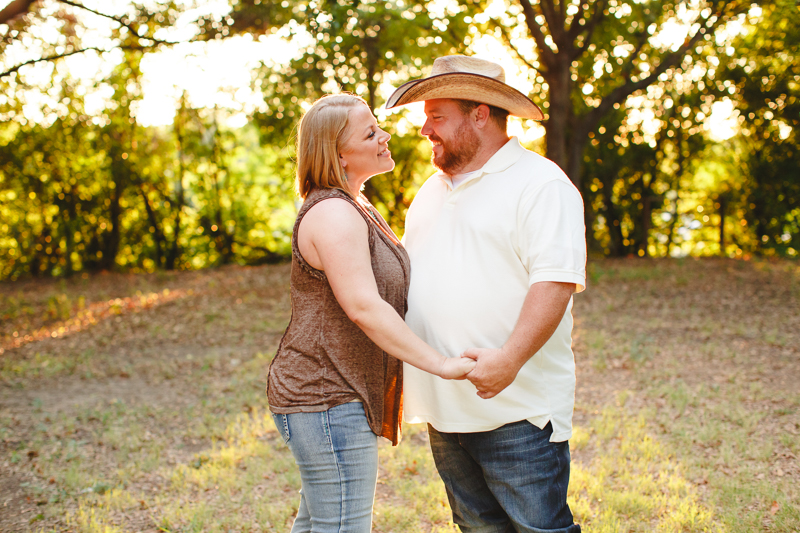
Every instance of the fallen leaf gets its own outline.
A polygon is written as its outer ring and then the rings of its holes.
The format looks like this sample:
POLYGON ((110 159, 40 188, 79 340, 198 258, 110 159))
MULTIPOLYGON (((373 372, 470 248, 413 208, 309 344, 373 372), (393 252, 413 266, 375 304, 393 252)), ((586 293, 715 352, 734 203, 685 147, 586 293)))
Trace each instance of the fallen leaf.
POLYGON ((779 503, 777 501, 773 501, 773 502, 770 509, 770 514, 774 516, 775 514, 779 511, 780 507, 779 503))

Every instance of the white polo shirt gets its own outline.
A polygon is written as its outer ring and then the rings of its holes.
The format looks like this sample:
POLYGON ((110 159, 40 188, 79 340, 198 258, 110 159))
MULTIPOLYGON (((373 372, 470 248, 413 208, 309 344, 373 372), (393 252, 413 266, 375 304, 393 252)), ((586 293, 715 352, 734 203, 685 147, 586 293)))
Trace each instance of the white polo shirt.
MULTIPOLYGON (((576 283, 578 293, 584 289, 586 254, 583 202, 577 189, 555 163, 522 147, 513 137, 483 167, 452 189, 450 179, 443 173, 435 174, 424 183, 409 209, 403 241, 411 260, 411 281, 406 322, 416 334, 445 356, 456 357, 469 347, 500 348, 509 337, 517 321, 528 290, 535 283, 544 281, 576 283)), ((475 387, 468 381, 445 380, 404 364, 404 418, 409 423, 428 422, 442 432, 479 432, 495 429, 505 424, 527 419, 541 429, 552 421, 554 443, 571 438, 575 383, 575 364, 571 347, 572 299, 554 335, 522 368, 513 383, 494 398, 485 401, 477 396, 475 387)))

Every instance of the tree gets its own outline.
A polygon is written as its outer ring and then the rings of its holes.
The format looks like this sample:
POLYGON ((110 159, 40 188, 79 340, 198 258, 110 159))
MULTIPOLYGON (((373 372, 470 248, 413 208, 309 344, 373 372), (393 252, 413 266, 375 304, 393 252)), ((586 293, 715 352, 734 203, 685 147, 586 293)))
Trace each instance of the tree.
POLYGON ((173 26, 182 11, 175 2, 165 2, 147 6, 132 1, 128 15, 118 15, 88 7, 82 3, 69 0, 15 0, 0 11, 0 24, 6 24, 8 29, 0 38, 0 56, 9 47, 29 36, 36 40, 42 52, 36 57, 11 65, 3 63, 0 69, 0 79, 11 77, 24 67, 43 62, 54 62, 73 55, 89 52, 105 53, 115 49, 143 51, 154 50, 162 46, 178 44, 178 42, 157 37, 159 31, 173 26), (75 29, 81 26, 83 17, 93 15, 113 22, 114 26, 109 45, 105 47, 84 45, 75 29), (58 42, 49 42, 36 35, 31 35, 30 29, 34 26, 50 22, 53 17, 61 23, 62 31, 58 42))
POLYGON ((559 164, 578 187, 582 189, 584 154, 590 133, 597 131, 606 116, 622 106, 628 97, 652 85, 666 81, 678 70, 687 68, 719 27, 747 10, 752 3, 748 1, 697 0, 693 1, 615 0, 515 0, 510 7, 507 19, 495 19, 492 24, 520 59, 538 72, 534 92, 546 95, 541 99, 547 111, 546 130, 547 157, 559 164), (682 16, 689 32, 682 44, 670 48, 655 39, 668 23, 682 16), (510 24, 522 23, 535 44, 535 50, 524 49, 511 32, 510 24))
MULTIPOLYGON (((255 82, 264 93, 268 108, 254 117, 261 130, 263 143, 276 147, 291 147, 294 130, 304 107, 326 93, 344 91, 363 96, 374 111, 383 104, 385 90, 409 79, 422 76, 432 57, 464 52, 469 23, 465 21, 465 7, 434 12, 425 0, 378 2, 356 2, 303 0, 283 3, 243 0, 235 5, 229 16, 222 20, 208 19, 201 21, 203 39, 246 32, 256 36, 278 32, 289 37, 312 38, 287 65, 265 65, 256 76, 255 82)), ((430 170, 427 160, 429 156, 415 131, 406 137, 399 132, 402 114, 390 116, 386 126, 392 134, 391 149, 398 168, 392 173, 380 176, 368 182, 364 192, 397 230, 402 228, 406 209, 417 187, 430 170)), ((283 152, 288 160, 292 157, 292 149, 283 152)))
POLYGON ((800 180, 797 173, 800 168, 800 28, 798 8, 792 0, 783 0, 764 6, 761 20, 734 44, 737 53, 728 57, 716 89, 721 92, 733 92, 742 125, 738 146, 742 152, 741 165, 747 179, 743 200, 749 206, 743 218, 754 233, 758 248, 764 252, 796 255, 800 247, 800 180))
POLYGON ((644 108, 649 111, 647 129, 643 121, 633 121, 632 110, 622 106, 608 115, 596 133, 589 132, 590 139, 584 158, 586 177, 584 197, 590 213, 596 217, 589 235, 589 242, 606 255, 618 256, 635 255, 641 256, 668 255, 676 239, 676 226, 685 214, 679 208, 683 195, 688 192, 687 181, 707 142, 701 126, 704 105, 704 96, 698 93, 682 94, 686 89, 673 80, 673 84, 651 103, 653 108, 644 108))

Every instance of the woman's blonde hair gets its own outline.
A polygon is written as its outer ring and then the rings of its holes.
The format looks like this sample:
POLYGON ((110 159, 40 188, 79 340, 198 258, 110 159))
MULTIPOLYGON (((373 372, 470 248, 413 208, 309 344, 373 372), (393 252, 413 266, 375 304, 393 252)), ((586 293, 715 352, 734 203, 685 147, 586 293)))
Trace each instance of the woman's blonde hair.
POLYGON ((300 197, 304 199, 313 189, 338 188, 352 197, 353 193, 348 186, 345 173, 339 160, 340 151, 351 135, 348 126, 350 110, 358 105, 368 105, 363 99, 351 94, 325 95, 317 100, 304 115, 299 124, 297 147, 297 163, 296 186, 300 197))

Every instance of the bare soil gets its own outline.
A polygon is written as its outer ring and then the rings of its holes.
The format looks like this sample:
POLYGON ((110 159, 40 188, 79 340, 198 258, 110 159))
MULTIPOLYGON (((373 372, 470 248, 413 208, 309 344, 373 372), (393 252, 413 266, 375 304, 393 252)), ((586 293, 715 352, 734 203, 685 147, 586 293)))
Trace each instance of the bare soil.
MULTIPOLYGON (((0 531, 64 530, 66 523, 43 512, 54 502, 80 498, 80 494, 63 494, 58 500, 59 482, 47 477, 39 461, 42 450, 28 448, 52 421, 70 419, 85 421, 61 437, 76 440, 93 435, 86 411, 118 402, 128 407, 153 409, 198 406, 201 388, 224 394, 237 367, 252 360, 255 354, 273 354, 290 314, 288 264, 250 268, 228 267, 198 272, 139 275, 105 274, 67 280, 30 280, 0 285, 0 531), (198 372, 206 369, 203 382, 197 381, 198 372)), ((664 390, 681 385, 691 391, 704 386, 748 392, 742 404, 763 413, 754 436, 800 433, 797 399, 800 393, 800 268, 796 263, 690 260, 605 260, 592 263, 586 292, 575 296, 575 347, 578 376, 574 425, 586 427, 605 406, 617 405, 633 413, 649 408, 680 419, 682 411, 670 403, 664 390)), ((791 447, 780 447, 758 467, 800 484, 800 465, 791 447)), ((185 440, 176 433, 164 453, 175 462, 187 461, 211 444, 201 439, 185 440)), ((120 524, 125 531, 157 531, 153 510, 129 511, 120 524)), ((155 473, 132 481, 157 493, 164 484, 155 473)), ((667 442, 673 428, 654 415, 654 427, 667 442)), ((105 457, 104 443, 84 442, 98 458, 105 457)), ((576 462, 587 464, 592 460, 591 448, 572 456, 576 462)), ((381 482, 377 499, 392 499, 391 486, 381 482)), ((109 454, 107 461, 97 459, 98 468, 116 468, 109 454)), ((153 427, 153 434, 167 434, 175 428, 153 427)), ((688 409, 710 408, 704 404, 688 409)))

